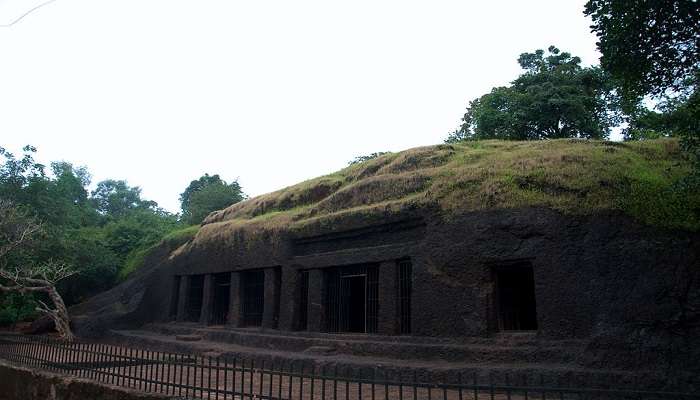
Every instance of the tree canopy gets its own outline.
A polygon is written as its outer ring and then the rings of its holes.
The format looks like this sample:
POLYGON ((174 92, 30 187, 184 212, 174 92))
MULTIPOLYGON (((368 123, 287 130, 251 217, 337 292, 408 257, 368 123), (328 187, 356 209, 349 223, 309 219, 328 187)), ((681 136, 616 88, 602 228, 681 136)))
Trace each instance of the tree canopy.
POLYGON ((214 211, 222 209, 241 201, 246 198, 237 180, 235 180, 229 184, 220 178, 219 174, 211 175, 205 174, 198 179, 192 181, 180 196, 183 221, 189 224, 200 224, 208 214, 214 211))
POLYGON ((520 55, 518 62, 524 71, 510 86, 494 88, 491 92, 471 101, 463 118, 463 123, 460 128, 450 135, 446 141, 451 142, 467 139, 493 139, 530 140, 577 137, 582 138, 607 138, 611 127, 616 125, 619 119, 613 88, 605 73, 599 67, 582 67, 580 59, 551 45, 547 51, 541 50, 520 55))
POLYGON ((625 132, 626 139, 642 139, 651 137, 679 135, 683 138, 683 146, 696 160, 696 182, 700 186, 700 95, 698 91, 700 79, 700 6, 696 0, 639 1, 632 0, 588 0, 584 13, 592 18, 593 23, 591 27, 599 39, 597 45, 602 54, 601 65, 613 77, 623 96, 625 109, 630 116, 630 126, 625 132), (657 111, 649 110, 641 101, 644 96, 650 96, 658 101, 657 111))
MULTIPOLYGON (((152 246, 168 233, 182 226, 177 217, 157 207, 156 203, 143 198, 139 187, 130 187, 126 181, 111 179, 99 182, 90 194, 88 188, 92 179, 86 168, 74 166, 67 162, 53 162, 48 168, 34 160, 36 149, 26 145, 21 156, 16 156, 0 146, 0 201, 11 202, 22 214, 41 222, 41 240, 35 240, 29 250, 16 252, 2 262, 10 269, 22 265, 64 265, 79 273, 58 283, 58 290, 69 305, 108 288, 116 282, 119 271, 123 269, 127 259, 140 250, 152 246)), ((14 320, 34 311, 34 306, 27 306, 27 299, 20 300, 15 294, 0 295, 0 323, 14 320)))
POLYGON ((586 3, 584 13, 592 18, 593 23, 591 27, 598 37, 598 47, 602 55, 600 65, 617 80, 623 92, 628 99, 635 99, 647 94, 660 95, 669 90, 678 91, 687 87, 687 80, 695 75, 700 65, 700 7, 696 0, 675 0, 653 1, 623 0, 590 0, 586 3))
POLYGON ((92 191, 91 197, 97 211, 103 215, 115 218, 124 216, 133 210, 142 209, 157 209, 157 203, 150 201, 141 198, 141 189, 138 187, 130 187, 125 180, 117 180, 109 179, 98 183, 96 189, 92 191))

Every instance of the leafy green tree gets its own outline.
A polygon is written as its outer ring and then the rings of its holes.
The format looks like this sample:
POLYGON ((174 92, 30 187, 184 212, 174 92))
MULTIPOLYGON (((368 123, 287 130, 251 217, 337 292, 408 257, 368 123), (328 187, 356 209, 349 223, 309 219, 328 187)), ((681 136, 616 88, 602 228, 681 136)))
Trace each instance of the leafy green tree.
POLYGON ((57 283, 77 273, 71 266, 50 260, 43 263, 37 262, 26 256, 34 243, 38 242, 42 233, 42 223, 29 215, 9 200, 0 200, 0 293, 30 295, 29 302, 35 302, 36 306, 35 310, 44 313, 52 318, 60 337, 69 341, 74 338, 70 326, 70 318, 64 301, 56 286, 57 283), (35 298, 35 294, 44 295, 45 299, 35 298))
POLYGON ((696 160, 696 185, 700 185, 700 104, 698 92, 700 83, 700 6, 696 0, 639 1, 631 0, 588 0, 584 13, 592 18, 592 30, 598 37, 598 47, 602 54, 601 65, 615 80, 623 96, 625 110, 632 115, 629 128, 625 135, 629 139, 658 135, 680 135, 683 146, 696 160), (648 95, 659 100, 661 114, 646 110, 639 105, 642 97, 648 95))
POLYGON ((109 179, 98 183, 96 189, 92 191, 91 198, 95 204, 97 211, 104 215, 114 217, 121 217, 133 210, 140 209, 157 208, 157 203, 141 199, 141 189, 138 187, 131 187, 123 180, 115 180, 109 179))
POLYGON ((163 215, 144 209, 134 211, 122 218, 111 221, 103 227, 104 244, 116 254, 120 257, 125 257, 134 250, 140 247, 149 246, 157 242, 166 234, 180 227, 176 215, 171 214, 163 215))
POLYGON ((4 148, 0 147, 0 155, 5 159, 0 166, 0 197, 13 200, 17 204, 35 203, 34 197, 44 189, 37 187, 46 181, 45 166, 34 161, 33 154, 36 153, 36 148, 30 146, 26 146, 22 149, 24 153, 21 159, 15 158, 14 154, 9 152, 4 148), (34 185, 31 191, 26 189, 31 185, 34 185))
MULTIPOLYGON (((110 287, 117 281, 117 275, 124 267, 128 258, 135 253, 156 243, 170 231, 181 228, 176 216, 158 208, 156 203, 142 198, 140 189, 128 186, 123 180, 107 180, 98 184, 91 197, 88 193, 90 175, 85 167, 76 167, 67 162, 56 162, 46 168, 34 160, 35 148, 28 146, 23 149, 23 155, 18 157, 0 147, 0 200, 10 201, 28 215, 42 221, 43 237, 21 253, 14 252, 5 261, 10 269, 19 264, 46 265, 51 261, 70 267, 79 273, 57 283, 57 289, 67 304, 73 304, 110 287)), ((32 310, 15 297, 0 293, 0 313, 7 318, 12 317, 21 318, 25 316, 20 310, 32 310)))
POLYGON ((634 104, 639 97, 649 94, 660 95, 670 90, 677 92, 687 88, 687 80, 694 77, 700 65, 700 7, 696 0, 666 0, 660 1, 618 0, 589 0, 585 6, 584 14, 590 16, 593 22, 591 28, 598 38, 598 47, 602 54, 600 65, 617 80, 626 98, 634 104))
POLYGON ((700 114, 700 95, 697 91, 687 96, 683 95, 664 101, 656 108, 660 111, 650 110, 645 107, 640 107, 634 114, 630 121, 628 128, 624 130, 625 140, 638 140, 662 137, 679 136, 689 139, 694 136, 695 133, 700 131, 700 118, 696 117, 700 114))
POLYGON ((192 194, 206 186, 212 184, 222 184, 223 181, 218 174, 212 175, 206 173, 198 179, 190 182, 190 183, 183 193, 180 194, 181 209, 185 212, 185 210, 189 210, 191 199, 192 194))
POLYGON ((596 67, 581 67, 579 58, 551 46, 546 53, 542 50, 521 54, 518 61, 524 71, 510 86, 494 88, 491 92, 471 101, 463 118, 462 127, 448 136, 446 143, 469 139, 487 139, 532 140, 576 137, 583 138, 607 138, 611 127, 619 122, 616 99, 610 81, 603 71, 596 67))
POLYGON ((222 209, 241 201, 246 198, 237 180, 229 184, 222 180, 218 174, 212 175, 205 174, 197 180, 193 180, 180 196, 182 211, 182 220, 189 224, 200 224, 208 214, 214 211, 222 209))

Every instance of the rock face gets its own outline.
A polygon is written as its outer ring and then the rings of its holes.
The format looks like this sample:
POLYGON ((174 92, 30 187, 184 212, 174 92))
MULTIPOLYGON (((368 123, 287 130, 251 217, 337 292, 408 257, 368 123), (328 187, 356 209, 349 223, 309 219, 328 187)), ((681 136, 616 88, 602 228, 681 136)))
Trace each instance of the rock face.
POLYGON ((627 368, 655 367, 686 371, 697 370, 700 351, 700 235, 686 230, 663 229, 643 224, 615 207, 578 214, 540 204, 488 207, 494 197, 513 195, 486 191, 482 207, 454 207, 460 193, 436 197, 438 169, 457 151, 445 146, 431 152, 424 149, 346 171, 343 178, 324 177, 314 182, 250 200, 210 215, 194 239, 177 249, 162 248, 152 254, 146 268, 121 285, 73 309, 78 335, 99 335, 112 328, 138 327, 147 322, 183 321, 265 330, 338 333, 349 332, 381 335, 446 338, 488 337, 530 330, 543 340, 578 340, 588 343, 585 365, 627 368), (376 175, 382 171, 394 175, 399 167, 401 178, 376 175), (450 206, 441 201, 449 196, 450 206))

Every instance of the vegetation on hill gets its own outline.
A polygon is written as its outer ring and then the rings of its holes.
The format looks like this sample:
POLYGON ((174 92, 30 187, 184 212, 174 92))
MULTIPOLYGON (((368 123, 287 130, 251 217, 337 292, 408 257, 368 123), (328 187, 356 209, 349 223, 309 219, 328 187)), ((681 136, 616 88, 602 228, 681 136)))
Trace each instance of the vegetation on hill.
POLYGON ((700 8, 695 0, 648 1, 644 2, 624 0, 590 0, 586 3, 584 13, 592 19, 592 30, 597 36, 602 68, 610 74, 623 100, 623 108, 629 116, 630 125, 625 134, 627 139, 640 139, 663 136, 678 136, 682 138, 681 145, 695 161, 694 183, 696 190, 700 190, 700 90, 700 8), (657 101, 656 110, 650 110, 643 101, 646 96, 657 101))
MULTIPOLYGON (((0 259, 0 268, 53 263, 69 266, 79 272, 60 282, 58 289, 70 305, 115 284, 144 265, 157 250, 181 248, 188 240, 229 239, 234 231, 260 232, 270 229, 310 230, 319 226, 351 228, 356 221, 384 220, 394 213, 428 207, 446 216, 482 210, 534 207, 547 207, 570 215, 615 211, 624 213, 649 226, 696 231, 700 229, 700 52, 700 11, 695 0, 640 2, 625 0, 589 0, 583 13, 591 17, 602 56, 601 66, 583 67, 579 58, 554 47, 520 55, 518 61, 524 72, 507 87, 498 87, 471 102, 463 118, 463 124, 441 145, 417 148, 397 153, 374 153, 356 158, 343 170, 248 200, 237 181, 227 183, 217 175, 206 174, 190 183, 180 197, 183 214, 171 214, 141 196, 140 189, 114 178, 99 182, 91 192, 89 171, 66 162, 52 163, 49 168, 34 161, 34 148, 27 146, 19 159, 0 146, 0 198, 41 223, 44 236, 22 252, 0 259), (602 141, 624 118, 628 123, 624 143, 602 141), (645 96, 657 100, 657 109, 646 108, 645 96)), ((17 320, 32 312, 31 299, 7 292, 0 297, 0 323, 17 320)))
POLYGON ((581 67, 581 59, 551 45, 547 51, 540 50, 530 53, 522 53, 517 60, 524 72, 509 86, 494 88, 491 92, 471 101, 462 119, 463 125, 449 136, 445 142, 451 143, 463 140, 486 139, 531 140, 565 138, 580 138, 607 139, 611 128, 619 123, 618 105, 612 80, 600 67, 581 67))
POLYGON ((235 180, 229 184, 220 178, 218 174, 213 175, 205 174, 198 179, 192 181, 180 196, 182 213, 181 217, 182 221, 188 224, 199 224, 211 212, 221 209, 238 202, 246 198, 239 183, 235 180))
POLYGON ((129 275, 143 267, 149 255, 162 246, 166 246, 169 250, 174 250, 183 244, 194 238, 199 229, 199 225, 194 225, 173 231, 167 234, 158 242, 149 246, 140 248, 129 254, 125 260, 124 265, 120 270, 118 277, 120 281, 125 280, 129 275))
POLYGON ((383 218, 392 213, 428 206, 440 208, 446 216, 471 211, 526 207, 546 207, 570 214, 589 214, 604 211, 620 211, 643 223, 664 228, 694 230, 700 229, 700 194, 686 190, 683 184, 690 171, 690 164, 681 151, 677 139, 664 139, 623 143, 593 140, 561 139, 545 141, 474 141, 417 148, 397 153, 389 153, 330 174, 236 204, 209 216, 194 242, 229 234, 233 230, 282 229, 303 230, 308 227, 321 225, 336 226, 358 214, 383 218))
MULTIPOLYGON (((130 186, 123 180, 108 179, 98 183, 93 191, 89 190, 90 176, 86 168, 74 166, 66 162, 54 162, 49 169, 34 160, 35 148, 27 146, 19 158, 0 147, 0 200, 17 207, 18 212, 37 220, 41 227, 42 237, 0 259, 0 268, 11 270, 28 266, 63 265, 78 273, 58 282, 57 288, 68 306, 111 287, 141 266, 149 253, 159 245, 167 245, 173 248, 194 236, 198 227, 187 227, 176 214, 172 214, 158 207, 157 203, 143 198, 140 188, 130 186)), ((34 314, 35 309, 34 300, 41 300, 43 295, 20 295, 6 291, 0 294, 0 325, 8 324, 34 314)), ((200 210, 199 205, 211 206, 208 195, 196 191, 193 209, 200 210)), ((7 235, 0 235, 0 245, 6 245, 7 235)), ((216 208, 232 203, 227 200, 216 208)), ((0 278, 0 284, 7 284, 6 279, 0 278)))

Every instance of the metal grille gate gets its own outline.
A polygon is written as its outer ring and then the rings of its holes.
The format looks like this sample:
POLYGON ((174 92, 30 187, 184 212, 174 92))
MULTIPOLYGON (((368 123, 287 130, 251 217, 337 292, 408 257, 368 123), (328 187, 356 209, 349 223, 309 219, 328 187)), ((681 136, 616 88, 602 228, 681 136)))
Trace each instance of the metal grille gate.
POLYGON ((187 296, 187 320, 193 322, 198 322, 200 318, 203 301, 204 275, 192 275, 188 277, 189 281, 187 296))
POLYGON ((326 307, 327 311, 326 330, 330 332, 349 332, 351 327, 351 313, 357 311, 352 307, 362 307, 362 304, 352 304, 350 282, 349 278, 364 277, 365 286, 364 305, 364 312, 365 324, 361 332, 372 333, 377 333, 378 291, 378 265, 363 265, 332 268, 325 272, 326 285, 327 289, 326 296, 326 307))
POLYGON ((402 260, 398 262, 397 274, 398 288, 399 322, 399 334, 411 334, 411 303, 412 281, 412 265, 410 260, 402 260))
POLYGON ((300 301, 299 326, 299 330, 306 330, 308 326, 308 312, 309 278, 309 271, 305 270, 300 272, 300 301))
POLYGON ((253 271, 246 271, 241 274, 242 282, 242 322, 244 326, 260 326, 262 322, 264 306, 264 279, 265 277, 264 270, 257 270, 253 271))
POLYGON ((210 322, 213 325, 224 325, 227 321, 229 311, 230 303, 231 273, 229 271, 224 273, 220 273, 213 275, 213 289, 212 294, 213 298, 212 305, 213 307, 210 322))

